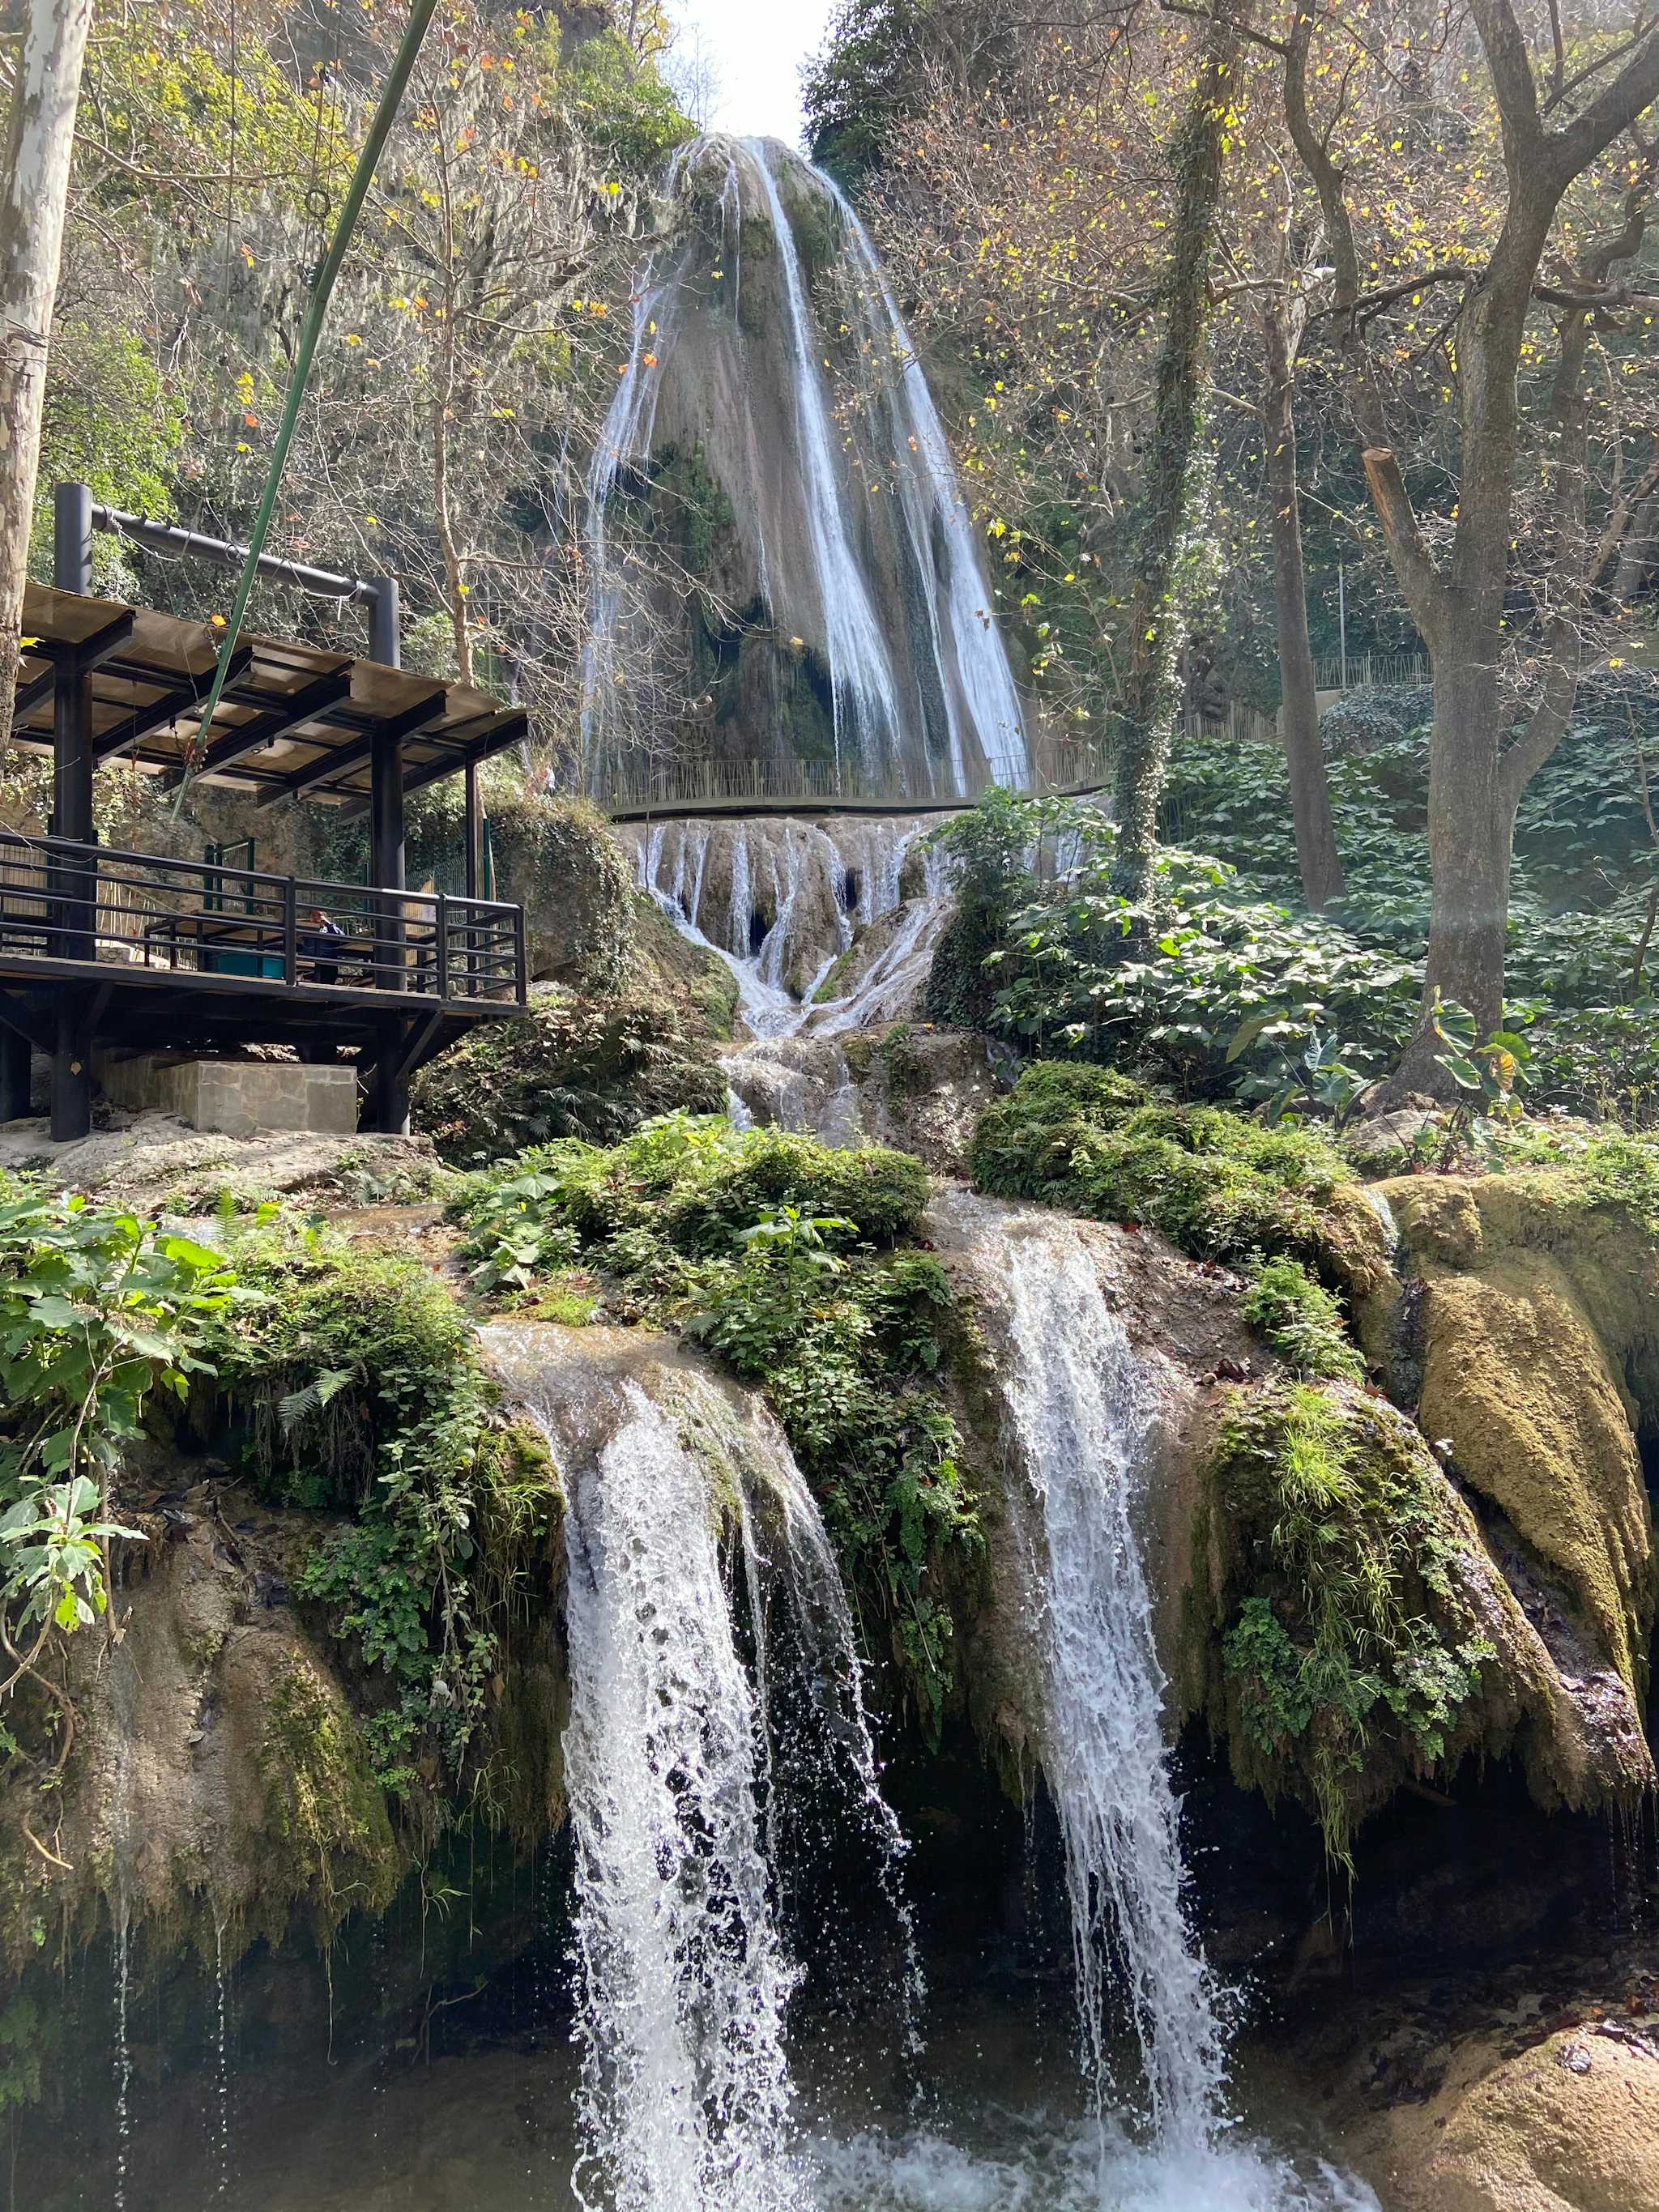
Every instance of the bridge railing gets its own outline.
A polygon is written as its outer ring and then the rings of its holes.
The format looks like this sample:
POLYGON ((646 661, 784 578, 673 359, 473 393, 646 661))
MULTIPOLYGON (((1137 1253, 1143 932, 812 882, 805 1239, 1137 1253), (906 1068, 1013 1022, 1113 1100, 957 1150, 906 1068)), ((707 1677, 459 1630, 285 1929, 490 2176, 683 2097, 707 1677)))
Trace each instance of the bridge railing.
MULTIPOLYGON (((943 782, 931 791, 920 787, 913 778, 859 763, 769 758, 668 760, 625 770, 592 792, 599 804, 615 816, 764 805, 855 805, 912 808, 920 812, 972 799, 994 780, 984 775, 972 779, 964 791, 943 782)), ((1110 750, 1103 739, 1041 741, 1036 750, 1030 777, 1022 787, 1040 794, 1088 787, 1104 780, 1110 750)))

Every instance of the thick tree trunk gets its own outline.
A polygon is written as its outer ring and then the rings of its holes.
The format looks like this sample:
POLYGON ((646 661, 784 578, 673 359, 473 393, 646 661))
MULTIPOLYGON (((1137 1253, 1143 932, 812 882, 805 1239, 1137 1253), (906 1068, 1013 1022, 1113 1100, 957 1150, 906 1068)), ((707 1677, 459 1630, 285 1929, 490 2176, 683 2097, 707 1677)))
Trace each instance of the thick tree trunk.
POLYGON ((1173 256, 1166 289, 1167 320, 1158 367, 1152 451, 1143 508, 1131 618, 1131 653, 1120 723, 1114 783, 1117 842, 1113 881, 1121 896, 1143 905, 1150 896, 1159 805, 1181 694, 1178 665, 1182 641, 1175 585, 1178 551, 1189 520, 1193 465, 1201 424, 1200 394, 1211 308, 1209 287, 1237 34, 1231 22, 1213 21, 1206 42, 1177 154, 1178 201, 1174 224, 1173 256))
POLYGON ((38 470, 48 343, 59 267, 79 87, 92 9, 91 0, 28 0, 5 143, 4 199, 0 204, 0 747, 9 739, 27 558, 38 470))
POLYGON ((1264 410, 1281 690, 1280 732, 1289 768, 1297 859, 1304 896, 1316 912, 1340 897, 1344 886, 1330 805, 1328 783, 1319 731, 1313 659, 1308 626, 1297 463, 1292 349, 1283 294, 1269 293, 1264 313, 1268 394, 1264 410))

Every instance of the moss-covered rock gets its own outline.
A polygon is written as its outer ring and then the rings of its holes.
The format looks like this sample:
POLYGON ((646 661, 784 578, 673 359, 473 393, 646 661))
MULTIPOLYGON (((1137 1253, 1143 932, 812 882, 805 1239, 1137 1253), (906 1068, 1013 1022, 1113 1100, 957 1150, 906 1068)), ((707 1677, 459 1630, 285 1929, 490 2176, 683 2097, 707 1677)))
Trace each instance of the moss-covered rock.
POLYGON ((395 1891, 401 1864, 382 1790, 374 1778, 368 1749, 361 1729, 341 1694, 309 1656, 296 1650, 276 1675, 264 1707, 257 1764, 265 1790, 265 1859, 260 1873, 264 1886, 306 1899, 319 1934, 326 1939, 349 1911, 382 1911, 395 1891))
POLYGON ((489 817, 498 897, 523 906, 529 970, 537 981, 558 981, 576 990, 599 993, 618 990, 627 976, 635 910, 633 885, 627 860, 603 815, 585 799, 527 799, 496 809, 489 817))
POLYGON ((418 1074, 411 1090, 411 1121, 450 1164, 471 1165, 551 1139, 576 1137, 599 1143, 616 1142, 650 1117, 680 1109, 704 1114, 720 1110, 726 1098, 725 1074, 695 1024, 665 994, 633 992, 599 1004, 553 985, 538 988, 523 1012, 507 1021, 483 1024, 418 1074))
POLYGON ((1299 1799, 1318 1815, 1331 1856, 1346 1864, 1357 1825, 1406 1781, 1447 1780, 1466 1758, 1518 1750, 1540 1801, 1583 1805, 1636 1795, 1652 1774, 1636 1704, 1615 1676, 1588 1680, 1558 1666, 1486 1547, 1476 1518, 1409 1419, 1376 1395, 1347 1385, 1279 1383, 1234 1391, 1203 1475, 1177 1688, 1188 1709, 1205 1711, 1241 1784, 1299 1799))
POLYGON ((1401 1230, 1404 1267, 1411 1283, 1409 1326, 1421 1425, 1430 1437, 1444 1440, 1457 1474, 1501 1512, 1545 1581, 1557 1586, 1563 1645, 1577 1641, 1586 1664, 1610 1664, 1638 1697, 1644 1696, 1659 1571, 1637 1431, 1659 1426, 1659 1328, 1652 1318, 1659 1287, 1659 1240, 1626 1195, 1605 1194, 1571 1169, 1461 1181, 1408 1177, 1383 1187, 1401 1230))
POLYGON ((969 1169, 977 1188, 998 1195, 1036 1199, 1098 1219, 1157 1227, 1182 1250, 1196 1257, 1242 1260, 1255 1253, 1295 1255, 1339 1281, 1368 1280, 1388 1267, 1382 1224, 1352 1188, 1352 1172, 1322 1133, 1301 1129, 1272 1129, 1221 1108, 1164 1103, 1116 1071, 1069 1062, 1040 1062, 1024 1071, 1012 1091, 982 1115, 970 1146, 969 1169))

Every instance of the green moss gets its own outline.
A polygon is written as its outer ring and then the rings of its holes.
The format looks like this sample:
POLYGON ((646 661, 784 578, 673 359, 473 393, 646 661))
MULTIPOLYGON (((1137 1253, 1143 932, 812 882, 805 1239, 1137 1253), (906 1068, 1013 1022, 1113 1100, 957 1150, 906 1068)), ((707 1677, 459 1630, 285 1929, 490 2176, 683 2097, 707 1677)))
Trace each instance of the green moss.
POLYGON ((704 449, 700 442, 686 452, 673 447, 665 447, 656 459, 654 479, 659 495, 667 498, 685 569, 692 578, 707 579, 714 568, 716 547, 722 534, 731 529, 735 518, 729 501, 708 465, 704 449))
POLYGON ((882 1039, 878 1052, 884 1079, 884 1085, 889 1103, 896 1107, 928 1088, 930 1078, 927 1064, 917 1048, 910 1024, 901 1022, 894 1024, 882 1039))
POLYGON ((257 1765, 267 1792, 265 1842, 275 1863, 262 1886, 273 1893, 308 1895, 320 1934, 328 1936, 349 1911, 382 1911, 395 1891, 400 1866, 384 1795, 374 1780, 368 1746, 353 1717, 312 1667, 296 1654, 279 1674, 266 1704, 257 1765))
POLYGON ((1333 1268, 1350 1238, 1349 1224, 1328 1218, 1322 1205, 1352 1173, 1323 1137, 1303 1129, 1271 1129, 1222 1109, 1157 1103, 1128 1079, 1107 1069, 1051 1061, 1027 1069, 1011 1093, 982 1113, 969 1146, 969 1170, 976 1187, 999 1195, 1041 1200, 1096 1218, 1154 1226, 1193 1256, 1243 1260, 1256 1253, 1291 1254, 1333 1268))
POLYGON ((1347 1867, 1357 1820, 1403 1778, 1446 1772, 1480 1736, 1480 1666, 1496 1655, 1466 1594, 1458 1561, 1466 1540, 1444 1482, 1413 1426, 1387 1404, 1344 1386, 1288 1383, 1255 1393, 1236 1392, 1207 1469, 1194 1591, 1195 1655, 1212 1726, 1227 1738, 1236 1778, 1274 1797, 1291 1793, 1316 1813, 1331 1858, 1347 1867))
POLYGON ((813 1000, 814 1004, 827 1004, 838 998, 842 994, 847 975, 856 955, 857 947, 848 946, 832 963, 815 990, 813 1000))

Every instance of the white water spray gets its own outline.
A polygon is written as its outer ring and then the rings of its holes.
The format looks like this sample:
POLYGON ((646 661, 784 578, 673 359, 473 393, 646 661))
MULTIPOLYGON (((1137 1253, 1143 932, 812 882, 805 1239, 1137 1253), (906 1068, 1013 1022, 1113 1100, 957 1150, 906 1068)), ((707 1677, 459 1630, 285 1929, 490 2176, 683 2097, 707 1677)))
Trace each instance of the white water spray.
POLYGON ((571 1708, 564 1748, 575 1858, 574 1958, 585 2149, 574 2181, 579 2203, 614 2212, 803 2212, 811 2201, 810 2172, 793 2144, 793 2092, 785 2048, 785 2010, 797 1977, 777 1926, 770 1826, 785 1816, 773 1790, 767 1625, 775 1602, 787 1605, 817 1720, 823 1779, 850 1778, 854 1810, 890 1868, 912 2005, 921 1996, 908 1923, 896 1886, 902 1841, 880 1792, 847 1601, 817 1506, 777 1425, 757 1408, 744 1415, 708 1377, 677 1370, 652 1382, 605 1375, 550 1331, 498 1327, 484 1338, 507 1382, 548 1431, 572 1488, 566 1522, 571 1708), (738 1648, 720 1529, 735 1518, 757 1651, 752 1680, 738 1648))

